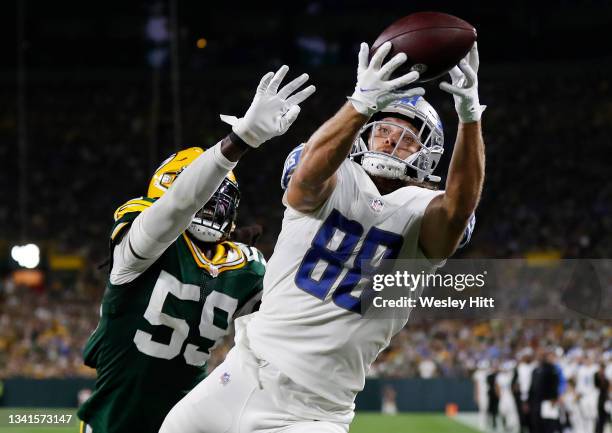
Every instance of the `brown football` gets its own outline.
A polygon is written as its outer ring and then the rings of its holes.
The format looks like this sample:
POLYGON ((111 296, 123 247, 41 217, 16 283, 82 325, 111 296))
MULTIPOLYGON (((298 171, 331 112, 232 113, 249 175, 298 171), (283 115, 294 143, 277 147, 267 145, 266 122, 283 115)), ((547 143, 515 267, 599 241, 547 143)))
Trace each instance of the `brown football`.
POLYGON ((430 81, 443 75, 459 62, 469 51, 477 38, 476 29, 469 23, 455 16, 437 12, 419 12, 404 17, 396 21, 384 30, 372 45, 370 55, 374 54, 381 45, 389 40, 392 44, 392 49, 385 59, 388 60, 400 52, 404 52, 408 58, 407 62, 395 71, 395 76, 413 69, 420 73, 420 82, 430 81))

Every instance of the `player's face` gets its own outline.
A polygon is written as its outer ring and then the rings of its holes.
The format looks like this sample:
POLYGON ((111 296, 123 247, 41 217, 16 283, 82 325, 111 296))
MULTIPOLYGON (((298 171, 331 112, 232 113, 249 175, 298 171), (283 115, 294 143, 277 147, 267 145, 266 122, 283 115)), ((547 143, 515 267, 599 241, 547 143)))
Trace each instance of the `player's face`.
POLYGON ((418 130, 409 122, 403 119, 387 117, 380 120, 373 128, 370 138, 369 146, 370 150, 394 155, 400 159, 404 159, 416 152, 421 148, 417 138, 418 130), (400 126, 391 125, 391 123, 395 124, 400 126))

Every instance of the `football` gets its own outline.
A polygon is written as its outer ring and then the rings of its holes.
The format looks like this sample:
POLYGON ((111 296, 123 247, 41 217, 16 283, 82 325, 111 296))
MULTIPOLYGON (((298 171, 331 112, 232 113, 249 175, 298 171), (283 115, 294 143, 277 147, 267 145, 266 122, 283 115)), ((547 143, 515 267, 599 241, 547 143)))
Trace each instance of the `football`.
POLYGON ((420 83, 433 80, 445 74, 467 54, 477 38, 476 29, 469 23, 455 16, 437 12, 421 12, 406 16, 396 21, 384 30, 372 45, 370 55, 374 54, 381 45, 388 41, 392 43, 392 49, 385 59, 389 59, 399 53, 404 52, 408 58, 407 62, 396 70, 395 74, 402 74, 414 69, 420 73, 420 83))

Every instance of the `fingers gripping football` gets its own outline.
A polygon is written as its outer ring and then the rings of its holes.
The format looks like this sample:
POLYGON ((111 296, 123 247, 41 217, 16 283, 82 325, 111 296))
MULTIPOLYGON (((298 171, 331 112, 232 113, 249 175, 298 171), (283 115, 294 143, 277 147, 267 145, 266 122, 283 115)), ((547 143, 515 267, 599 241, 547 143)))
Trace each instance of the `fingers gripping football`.
POLYGON ((479 121, 486 106, 480 105, 478 91, 478 81, 477 74, 479 66, 479 57, 476 42, 465 58, 449 72, 452 84, 445 82, 440 83, 440 89, 453 95, 455 103, 455 107, 461 122, 467 123, 479 121))
POLYGON ((307 82, 309 78, 308 74, 303 74, 278 90, 289 69, 285 64, 275 73, 269 72, 263 76, 257 88, 255 96, 244 117, 238 119, 234 116, 221 115, 221 120, 231 125, 234 133, 250 146, 256 148, 269 139, 284 134, 297 118, 300 112, 299 105, 315 92, 315 86, 311 85, 297 92, 299 88, 307 82))
POLYGON ((414 83, 419 77, 418 72, 411 72, 391 80, 389 78, 397 68, 407 61, 405 53, 396 54, 393 58, 383 65, 383 61, 392 48, 391 42, 387 42, 380 47, 368 63, 369 53, 368 43, 361 43, 358 60, 357 82, 353 95, 348 98, 358 112, 369 117, 376 112, 384 108, 390 103, 400 98, 424 94, 424 89, 419 87, 401 91, 399 89, 414 83))

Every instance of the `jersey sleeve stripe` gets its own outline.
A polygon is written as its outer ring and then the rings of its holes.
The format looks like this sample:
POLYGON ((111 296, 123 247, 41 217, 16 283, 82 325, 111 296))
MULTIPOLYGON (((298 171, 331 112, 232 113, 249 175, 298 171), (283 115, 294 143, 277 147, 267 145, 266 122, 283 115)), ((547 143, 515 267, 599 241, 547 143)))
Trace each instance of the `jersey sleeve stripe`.
POLYGON ((143 257, 136 253, 132 246, 131 242, 128 238, 128 244, 130 251, 134 256, 135 257, 140 260, 148 260, 148 259, 143 257))
POLYGON ((111 241, 115 241, 118 235, 122 230, 124 228, 130 223, 128 222, 121 222, 123 223, 119 223, 113 230, 111 234, 111 241))
POLYGON ((115 222, 126 214, 132 212, 141 212, 152 205, 153 202, 142 199, 132 199, 120 207, 115 211, 114 216, 115 222))

